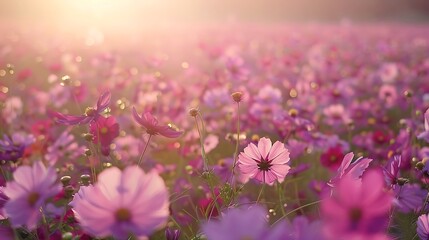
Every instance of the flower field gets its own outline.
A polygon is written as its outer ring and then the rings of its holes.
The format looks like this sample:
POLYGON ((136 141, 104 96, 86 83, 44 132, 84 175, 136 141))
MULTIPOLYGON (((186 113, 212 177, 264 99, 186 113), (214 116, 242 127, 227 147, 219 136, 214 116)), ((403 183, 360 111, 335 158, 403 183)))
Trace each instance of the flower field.
POLYGON ((0 39, 0 240, 19 239, 105 239, 311 240, 429 239, 429 28, 424 25, 365 24, 256 26, 231 24, 227 26, 161 28, 145 31, 109 32, 94 28, 87 31, 65 29, 19 28, 4 25, 0 39))

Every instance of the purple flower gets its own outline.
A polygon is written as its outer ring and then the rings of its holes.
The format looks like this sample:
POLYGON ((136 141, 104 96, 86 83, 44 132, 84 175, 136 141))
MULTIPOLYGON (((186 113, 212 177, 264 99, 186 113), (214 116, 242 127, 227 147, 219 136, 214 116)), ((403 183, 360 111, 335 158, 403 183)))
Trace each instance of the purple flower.
POLYGON ((1 235, 0 239, 3 240, 12 240, 16 239, 14 235, 14 232, 12 228, 5 226, 0 226, 0 237, 1 235))
POLYGON ((420 216, 419 215, 417 222, 417 233, 421 240, 424 240, 429 239, 429 216, 428 214, 424 214, 420 216))
POLYGON ((284 240, 312 240, 317 239, 322 240, 324 239, 323 235, 319 234, 322 232, 322 225, 320 221, 317 221, 310 223, 308 219, 304 216, 299 216, 295 218, 294 219, 292 223, 293 224, 288 224, 286 225, 286 229, 284 230, 287 234, 281 239, 284 240))
POLYGON ((246 209, 235 208, 229 209, 224 213, 219 221, 212 220, 202 225, 202 232, 204 233, 208 240, 226 240, 249 239, 268 239, 265 238, 268 228, 268 222, 266 218, 267 210, 257 204, 246 209))
POLYGON ((158 134, 168 138, 176 138, 180 136, 183 132, 175 129, 170 125, 164 125, 162 126, 158 125, 158 120, 149 112, 144 113, 142 116, 139 116, 134 106, 133 108, 133 116, 135 121, 145 128, 147 133, 150 135, 158 135, 158 134))
POLYGON ((21 166, 13 173, 14 181, 8 182, 3 191, 9 199, 5 204, 4 211, 7 217, 9 217, 13 227, 25 225, 30 229, 35 229, 41 216, 41 212, 40 210, 45 204, 48 199, 59 193, 61 189, 60 185, 55 181, 58 179, 54 168, 46 168, 41 161, 37 161, 32 167, 28 166, 21 166))
POLYGON ((91 107, 89 107, 85 110, 85 114, 83 115, 77 115, 79 116, 73 115, 63 114, 58 112, 54 112, 52 113, 53 117, 55 117, 57 122, 61 124, 68 125, 76 125, 87 124, 95 120, 99 117, 100 117, 102 112, 109 106, 111 98, 111 94, 108 90, 100 96, 97 102, 97 104, 95 108, 91 107))
POLYGON ((417 184, 407 184, 400 187, 395 185, 394 192, 396 196, 396 197, 394 201, 394 205, 397 207, 398 211, 406 213, 419 211, 422 206, 427 195, 427 191, 423 189, 417 184))
POLYGON ((168 193, 166 187, 162 178, 154 172, 144 173, 142 169, 137 166, 129 166, 122 171, 115 167, 104 170, 98 177, 98 182, 93 186, 81 187, 78 193, 74 196, 73 200, 70 204, 73 208, 76 217, 84 231, 98 237, 106 237, 111 235, 116 239, 127 239, 130 234, 138 236, 147 236, 164 225, 169 215, 169 206, 168 193))
POLYGON ((168 229, 167 227, 165 231, 166 239, 167 240, 179 240, 181 233, 182 232, 178 229, 174 229, 174 230, 168 227, 168 229))
POLYGON ((23 157, 26 147, 35 142, 35 139, 33 135, 28 135, 20 133, 14 133, 11 137, 4 135, 2 140, 0 140, 0 160, 11 161, 16 162, 19 158, 23 157))
POLYGON ((383 171, 386 183, 387 183, 387 186, 392 187, 397 184, 397 180, 399 175, 400 165, 401 167, 401 161, 402 157, 400 155, 396 155, 393 159, 388 162, 387 167, 386 169, 383 169, 383 171))
POLYGON ((278 141, 273 144, 270 139, 264 137, 260 139, 257 146, 251 142, 244 150, 244 152, 240 153, 238 160, 238 167, 240 170, 241 174, 249 178, 254 178, 260 182, 269 184, 270 185, 276 181, 283 182, 283 181, 290 169, 290 166, 286 164, 290 161, 289 152, 284 146, 284 144, 278 141))

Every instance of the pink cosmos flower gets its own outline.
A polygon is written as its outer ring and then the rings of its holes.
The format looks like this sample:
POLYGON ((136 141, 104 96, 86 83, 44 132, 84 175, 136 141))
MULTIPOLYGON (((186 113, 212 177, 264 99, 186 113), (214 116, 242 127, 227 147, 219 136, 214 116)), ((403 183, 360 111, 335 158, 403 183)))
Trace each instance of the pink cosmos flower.
POLYGON ((397 102, 398 96, 397 91, 395 87, 391 85, 386 84, 381 87, 379 91, 379 98, 384 101, 385 106, 389 108, 395 106, 396 100, 397 102))
POLYGON ((103 155, 108 156, 110 152, 110 146, 114 139, 118 136, 119 136, 119 124, 118 124, 113 116, 111 116, 107 118, 101 117, 97 118, 96 120, 90 123, 90 133, 94 135, 93 143, 98 144, 100 143, 101 151, 103 155))
POLYGON ((427 109, 424 115, 425 120, 424 121, 424 125, 425 131, 419 134, 418 137, 420 139, 422 139, 426 141, 427 142, 429 142, 429 109, 427 109))
POLYGON ((74 136, 67 131, 64 131, 57 139, 52 145, 47 148, 47 153, 45 157, 49 162, 53 166, 58 160, 63 158, 68 159, 73 159, 84 153, 84 147, 80 147, 75 141, 75 140, 74 136))
POLYGON ((111 93, 107 91, 100 96, 97 102, 97 104, 95 108, 89 107, 85 110, 85 114, 83 115, 78 115, 80 116, 64 114, 58 112, 54 112, 52 113, 53 117, 55 117, 57 122, 66 125, 77 125, 86 124, 96 120, 100 117, 102 112, 109 106, 111 98, 111 93))
POLYGON ((127 161, 134 158, 139 156, 139 150, 142 145, 144 145, 142 141, 138 139, 131 135, 127 135, 123 137, 119 137, 114 140, 115 146, 115 154, 117 159, 127 161))
POLYGON ((339 168, 336 176, 329 181, 328 185, 332 186, 338 181, 342 178, 348 175, 349 175, 354 179, 359 179, 362 175, 363 173, 372 161, 372 159, 367 158, 363 158, 361 157, 352 162, 354 156, 355 155, 351 152, 344 156, 343 160, 339 168))
POLYGON ((290 169, 290 165, 287 165, 290 159, 288 149, 285 148, 283 143, 276 141, 273 146, 270 139, 264 137, 260 139, 257 146, 251 142, 244 150, 244 152, 240 153, 237 164, 241 174, 248 178, 254 178, 262 183, 273 184, 276 180, 282 182, 290 169))
POLYGON ((2 116, 6 122, 6 123, 11 124, 16 118, 22 114, 24 105, 23 102, 20 97, 12 96, 4 101, 2 112, 1 111, 2 116))
POLYGON ((13 227, 25 225, 30 229, 35 229, 41 216, 41 208, 45 206, 46 201, 61 191, 61 186, 56 182, 57 178, 56 172, 54 168, 46 168, 41 161, 37 161, 32 167, 28 166, 21 166, 13 173, 14 181, 8 182, 6 187, 3 190, 4 194, 10 199, 6 202, 4 209, 5 214, 10 220, 13 227))
POLYGON ((9 199, 3 192, 4 187, 0 187, 0 220, 2 220, 7 218, 4 213, 4 209, 3 211, 4 206, 8 200, 9 199))
POLYGON ((145 128, 147 133, 150 135, 158 135, 158 134, 168 138, 176 138, 182 135, 183 131, 179 131, 175 129, 169 125, 165 126, 162 126, 158 125, 158 120, 149 112, 144 113, 142 116, 139 116, 134 106, 133 109, 133 117, 135 121, 145 128))
POLYGON ((162 178, 154 172, 144 173, 142 169, 135 165, 127 167, 122 171, 115 167, 105 170, 98 176, 98 182, 93 186, 81 187, 70 204, 73 208, 76 217, 84 231, 98 237, 103 238, 108 236, 112 236, 116 239, 127 239, 131 233, 137 236, 147 236, 164 225, 169 215, 169 199, 168 192, 162 178))
POLYGON ((324 223, 325 232, 328 239, 374 239, 374 237, 384 233, 386 230, 389 213, 392 203, 393 197, 391 192, 386 191, 384 178, 382 172, 377 170, 369 170, 363 177, 362 181, 356 180, 352 175, 348 175, 341 179, 335 187, 331 198, 329 191, 325 193, 326 199, 322 202, 321 207, 324 223))
POLYGON ((323 111, 324 115, 328 118, 326 120, 328 124, 333 125, 339 125, 344 123, 348 123, 350 122, 350 118, 346 110, 342 104, 335 104, 333 105, 327 106, 323 111))

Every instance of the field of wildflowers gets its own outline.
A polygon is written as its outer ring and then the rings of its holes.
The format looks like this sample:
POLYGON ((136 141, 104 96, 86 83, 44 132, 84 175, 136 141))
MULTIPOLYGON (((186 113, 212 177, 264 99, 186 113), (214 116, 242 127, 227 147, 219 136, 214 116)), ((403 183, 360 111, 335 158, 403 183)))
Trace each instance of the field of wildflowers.
POLYGON ((398 25, 309 25, 304 27, 295 26, 207 28, 179 29, 167 32, 155 31, 151 34, 107 35, 95 29, 85 34, 56 34, 39 29, 26 30, 8 29, 0 38, 0 240, 21 239, 104 239, 313 240, 429 239, 429 29, 424 26, 398 25))

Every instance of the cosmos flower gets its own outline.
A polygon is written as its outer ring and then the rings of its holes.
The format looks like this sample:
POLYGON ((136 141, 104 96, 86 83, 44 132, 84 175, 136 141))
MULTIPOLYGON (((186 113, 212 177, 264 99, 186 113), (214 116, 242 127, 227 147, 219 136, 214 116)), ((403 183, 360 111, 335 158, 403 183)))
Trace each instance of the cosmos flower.
POLYGON ((337 146, 329 148, 328 150, 321 155, 320 160, 322 165, 333 171, 337 170, 338 168, 341 164, 343 157, 344 159, 344 154, 341 146, 339 145, 337 145, 337 146))
POLYGON ((397 97, 397 92, 395 87, 391 85, 384 85, 380 88, 379 92, 379 96, 380 100, 383 100, 385 104, 385 106, 389 108, 394 106, 397 100, 398 96, 397 97))
POLYGON ((140 140, 131 135, 127 135, 125 136, 116 138, 114 141, 115 145, 115 149, 116 157, 118 160, 122 160, 127 161, 133 159, 134 157, 138 157, 140 148, 143 144, 144 143, 140 140))
POLYGON ((394 190, 395 196, 394 204, 397 210, 404 213, 415 212, 419 211, 424 203, 425 199, 427 195, 427 191, 423 189, 417 184, 406 184, 402 186, 395 186, 394 190))
POLYGON ((47 153, 45 156, 46 160, 48 160, 50 164, 54 165, 58 160, 63 158, 68 159, 73 159, 79 156, 84 153, 84 148, 79 146, 77 142, 75 142, 75 140, 74 136, 67 131, 64 131, 56 140, 52 145, 47 148, 47 153))
POLYGON ((311 223, 309 221, 305 216, 299 216, 294 218, 291 224, 287 223, 284 230, 283 229, 284 234, 283 235, 282 240, 312 240, 317 239, 321 240, 326 239, 320 234, 322 230, 322 225, 320 221, 315 221, 311 223))
POLYGON ((204 233, 208 240, 226 240, 249 239, 260 239, 271 240, 278 239, 270 236, 269 227, 266 217, 267 213, 266 209, 258 205, 255 205, 248 208, 235 208, 229 209, 224 213, 219 221, 211 220, 202 225, 202 232, 204 233))
POLYGON ((91 107, 86 108, 85 113, 84 115, 77 115, 79 116, 73 115, 63 114, 58 112, 54 112, 52 113, 53 117, 55 117, 57 122, 61 124, 68 125, 76 125, 87 124, 98 119, 101 115, 102 112, 109 106, 111 98, 111 94, 108 90, 100 96, 97 102, 97 104, 95 108, 91 107))
POLYGON ((420 216, 419 215, 417 222, 417 233, 421 240, 424 240, 429 239, 429 216, 428 214, 424 214, 420 216))
POLYGON ((399 172, 401 164, 402 157, 400 155, 396 155, 393 159, 388 162, 387 167, 386 169, 383 169, 383 171, 386 183, 387 183, 387 186, 392 187, 397 184, 397 180, 399 176, 399 172))
POLYGON ((8 182, 6 186, 3 190, 4 194, 10 199, 6 203, 4 209, 5 214, 10 220, 13 227, 17 227, 25 225, 30 229, 35 229, 39 220, 41 217, 41 208, 43 209, 47 200, 60 192, 61 186, 56 181, 58 177, 54 168, 46 168, 41 161, 37 161, 32 167, 28 166, 19 166, 13 174, 14 181, 8 182))
POLYGON ((343 160, 339 168, 336 176, 330 180, 328 184, 332 186, 338 181, 342 178, 346 176, 351 176, 351 178, 355 179, 359 179, 362 175, 363 173, 372 161, 372 159, 367 158, 363 158, 361 157, 352 162, 354 156, 355 155, 351 152, 344 156, 343 160))
POLYGON ((33 135, 16 132, 10 137, 6 135, 3 136, 3 139, 0 140, 0 159, 2 160, 15 162, 20 158, 24 156, 25 151, 28 146, 35 142, 35 139, 33 135))
POLYGON ((175 129, 169 125, 164 125, 162 126, 158 125, 158 120, 149 112, 144 113, 142 116, 139 116, 134 106, 133 109, 133 117, 135 121, 145 128, 147 133, 150 135, 161 135, 168 138, 176 138, 180 136, 183 132, 175 129))
POLYGON ((93 120, 90 124, 90 133, 94 136, 93 141, 96 144, 100 144, 101 151, 103 155, 108 156, 110 152, 110 146, 114 139, 118 136, 119 136, 119 124, 118 124, 113 116, 111 116, 107 118, 101 116, 94 121, 93 120))
POLYGON ((377 169, 368 171, 363 177, 362 181, 357 180, 351 175, 347 175, 340 180, 334 189, 331 198, 329 191, 325 193, 326 199, 322 202, 321 207, 324 224, 324 230, 328 239, 370 239, 384 233, 387 227, 388 218, 393 198, 392 193, 385 190, 385 184, 382 172, 377 169), (360 238, 355 237, 360 236, 360 238))
POLYGON ((154 172, 146 173, 138 166, 134 165, 126 168, 122 171, 115 167, 104 170, 98 177, 98 182, 93 186, 81 187, 70 204, 73 208, 76 217, 84 231, 97 237, 103 238, 108 236, 112 236, 116 239, 127 239, 131 233, 137 236, 148 236, 165 224, 169 215, 169 198, 167 190, 163 180, 159 175, 154 172))
POLYGON ((4 193, 3 191, 4 187, 0 187, 0 220, 6 219, 7 217, 5 215, 3 210, 4 206, 9 199, 4 193))
POLYGON ((327 106, 323 111, 324 115, 326 116, 326 120, 328 124, 336 126, 341 124, 348 123, 351 121, 349 115, 348 117, 348 113, 342 104, 335 104, 333 105, 327 106))
POLYGON ((179 240, 181 233, 182 232, 178 229, 173 229, 168 227, 168 229, 167 227, 165 231, 166 239, 167 240, 179 240))
POLYGON ((287 164, 290 160, 288 148, 287 150, 282 142, 276 141, 273 146, 270 139, 264 137, 260 139, 257 146, 251 142, 244 150, 244 152, 240 153, 238 160, 238 167, 240 170, 241 174, 249 178, 254 178, 260 182, 270 184, 270 185, 277 181, 282 182, 291 168, 287 164))
POLYGON ((16 118, 22 114, 24 105, 23 102, 20 97, 14 96, 13 97, 7 98, 4 102, 4 106, 1 112, 3 118, 5 119, 6 123, 11 124, 16 118))
POLYGON ((417 136, 420 139, 422 139, 426 141, 427 142, 429 142, 429 109, 427 109, 424 115, 425 120, 424 121, 424 125, 425 131, 421 133, 417 136))

